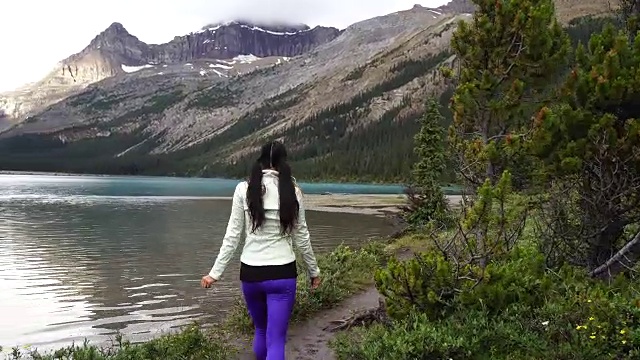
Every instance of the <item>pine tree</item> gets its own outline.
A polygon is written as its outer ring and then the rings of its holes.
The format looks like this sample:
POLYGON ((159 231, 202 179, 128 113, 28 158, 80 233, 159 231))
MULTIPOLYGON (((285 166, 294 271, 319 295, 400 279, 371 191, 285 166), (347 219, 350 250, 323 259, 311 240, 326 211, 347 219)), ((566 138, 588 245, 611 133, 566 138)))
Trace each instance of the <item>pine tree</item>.
POLYGON ((543 108, 536 117, 535 135, 531 142, 532 150, 545 164, 543 174, 551 192, 550 203, 545 204, 545 246, 551 259, 560 266, 563 261, 583 265, 592 271, 593 276, 610 276, 633 267, 640 256, 640 180, 640 92, 640 36, 633 36, 634 41, 629 43, 630 34, 624 31, 617 32, 610 24, 602 33, 593 35, 587 48, 579 44, 576 53, 576 62, 561 91, 562 103, 551 108, 543 108))
POLYGON ((477 187, 488 177, 494 185, 507 168, 517 175, 511 165, 517 162, 519 153, 503 149, 524 137, 530 116, 544 101, 545 90, 564 68, 569 48, 569 40, 556 19, 552 0, 473 0, 476 10, 470 23, 461 22, 452 39, 452 46, 460 68, 457 80, 457 86, 452 100, 453 122, 449 135, 460 167, 459 171, 470 186, 477 187))
POLYGON ((405 218, 410 225, 417 227, 424 225, 433 220, 442 220, 446 210, 446 202, 440 184, 446 164, 444 141, 444 130, 442 126, 444 119, 440 111, 440 106, 438 100, 430 97, 427 102, 425 113, 421 120, 420 131, 414 136, 414 152, 417 158, 412 170, 412 185, 406 190, 409 197, 409 206, 404 208, 405 218))

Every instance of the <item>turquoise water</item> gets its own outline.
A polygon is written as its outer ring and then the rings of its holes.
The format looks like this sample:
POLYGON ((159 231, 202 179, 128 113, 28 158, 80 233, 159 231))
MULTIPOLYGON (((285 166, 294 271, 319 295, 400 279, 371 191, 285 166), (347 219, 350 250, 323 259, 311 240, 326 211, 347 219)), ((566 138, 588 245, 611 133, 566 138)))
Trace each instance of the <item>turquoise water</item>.
MULTIPOLYGON (((143 196, 154 197, 158 196, 179 197, 231 197, 238 180, 202 178, 141 177, 125 176, 87 176, 65 175, 0 175, 0 182, 13 182, 21 185, 10 189, 0 189, 0 196, 10 196, 14 197, 22 195, 35 196, 41 195, 48 196, 65 196, 69 195, 86 196, 132 196, 139 197, 143 196)), ((335 183, 300 183, 305 193, 312 194, 334 193, 339 194, 401 194, 405 191, 402 185, 346 184, 335 183)), ((448 193, 454 193, 456 188, 443 188, 448 193)))
MULTIPOLYGON (((199 278, 209 270, 221 244, 230 211, 230 201, 219 199, 232 194, 236 181, 209 179, 35 175, 0 175, 0 345, 7 350, 16 345, 29 345, 47 350, 88 339, 95 344, 108 344, 118 331, 133 341, 142 341, 195 320, 210 324, 221 320, 238 295, 239 249, 219 285, 210 290, 199 289, 199 278)), ((390 234, 391 226, 378 217, 355 214, 311 212, 307 214, 314 250, 320 254, 328 252, 341 243, 357 245, 367 238, 390 234)), ((394 192, 394 187, 304 184, 304 190, 311 193, 334 192, 394 192)))

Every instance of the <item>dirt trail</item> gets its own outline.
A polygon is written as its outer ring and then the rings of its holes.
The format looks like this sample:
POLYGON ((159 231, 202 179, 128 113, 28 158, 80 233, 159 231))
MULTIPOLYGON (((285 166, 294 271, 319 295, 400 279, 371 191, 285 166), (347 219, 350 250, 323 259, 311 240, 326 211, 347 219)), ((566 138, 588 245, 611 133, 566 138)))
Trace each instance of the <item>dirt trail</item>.
MULTIPOLYGON (((379 295, 376 289, 372 286, 366 290, 347 299, 335 308, 324 311, 302 323, 293 325, 289 330, 286 357, 287 360, 334 360, 333 352, 328 345, 329 341, 334 337, 335 333, 323 330, 331 321, 343 319, 349 317, 353 311, 370 308, 378 306, 379 295)), ((246 344, 247 349, 243 350, 239 358, 241 360, 249 360, 254 358, 249 344, 246 344)))
MULTIPOLYGON (((347 299, 335 308, 323 311, 307 321, 303 323, 294 325, 289 332, 287 347, 287 359, 296 360, 334 360, 333 351, 329 348, 328 343, 335 335, 334 333, 322 330, 329 325, 331 321, 343 319, 350 317, 354 311, 374 308, 379 306, 379 299, 380 295, 373 285, 366 290, 347 299)), ((409 260, 414 254, 413 250, 406 248, 396 249, 395 257, 401 260, 409 260)))
POLYGON ((353 311, 370 308, 378 306, 379 293, 373 286, 365 291, 347 299, 336 308, 323 311, 311 319, 303 323, 293 326, 290 332, 287 348, 287 359, 304 360, 331 360, 335 359, 332 351, 328 345, 329 340, 332 339, 335 333, 323 330, 331 321, 343 319, 349 317, 353 311))

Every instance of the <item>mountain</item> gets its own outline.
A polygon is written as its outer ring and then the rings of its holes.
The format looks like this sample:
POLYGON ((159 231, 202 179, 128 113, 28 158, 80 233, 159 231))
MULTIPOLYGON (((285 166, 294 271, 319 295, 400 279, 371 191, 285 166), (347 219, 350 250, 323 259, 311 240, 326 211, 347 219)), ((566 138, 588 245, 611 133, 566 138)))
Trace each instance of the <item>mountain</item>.
MULTIPOLYGON (((338 29, 325 27, 316 27, 312 29, 305 25, 258 25, 247 22, 234 21, 205 27, 199 31, 182 36, 178 36, 168 43, 156 45, 148 45, 129 33, 121 23, 114 23, 94 38, 86 48, 62 61, 43 79, 35 84, 4 95, 0 95, 0 110, 16 123, 50 105, 81 91, 88 85, 105 79, 157 65, 172 65, 207 59, 231 59, 238 56, 251 54, 257 57, 292 57, 300 55, 334 39, 341 33, 338 29)), ((4 128, 0 119, 0 131, 4 128)), ((5 128, 9 122, 5 119, 5 128)))
POLYGON ((229 59, 239 55, 252 54, 259 57, 282 56, 291 57, 303 54, 319 45, 329 42, 340 34, 339 29, 319 27, 311 29, 306 26, 290 27, 281 26, 273 28, 242 22, 229 22, 208 27, 196 32, 177 37, 168 43, 157 45, 148 45, 129 33, 120 23, 114 23, 93 39, 83 51, 64 60, 61 65, 61 75, 74 82, 94 82, 126 71, 123 66, 134 67, 161 64, 174 64, 203 59, 229 59))
MULTIPOLYGON (((176 51, 171 64, 159 64, 160 51, 125 51, 121 49, 156 49, 151 45, 138 47, 137 39, 126 37, 127 45, 118 45, 119 60, 123 72, 96 82, 32 115, 25 121, 0 135, 0 169, 165 175, 244 176, 258 146, 269 139, 280 139, 288 145, 297 176, 307 179, 378 181, 402 181, 413 161, 412 142, 427 95, 437 95, 445 105, 452 91, 439 76, 438 67, 454 60, 449 50, 449 42, 458 21, 470 19, 473 8, 468 0, 455 0, 439 9, 415 6, 411 9, 363 21, 325 37, 326 28, 309 29, 303 26, 264 27, 243 22, 206 26, 204 32, 187 35, 194 39, 225 27, 232 31, 250 31, 271 34, 284 42, 268 50, 255 46, 251 55, 240 55, 240 50, 226 54, 227 59, 214 59, 212 53, 201 58, 179 58, 195 52, 176 51), (315 46, 290 45, 299 36, 308 36, 314 31, 315 46), (300 54, 291 52, 273 56, 275 49, 299 49, 300 54)), ((571 19, 572 7, 579 5, 589 13, 598 14, 608 7, 605 1, 558 0, 558 16, 566 22, 571 19)), ((176 43, 191 43, 177 38, 176 43)))

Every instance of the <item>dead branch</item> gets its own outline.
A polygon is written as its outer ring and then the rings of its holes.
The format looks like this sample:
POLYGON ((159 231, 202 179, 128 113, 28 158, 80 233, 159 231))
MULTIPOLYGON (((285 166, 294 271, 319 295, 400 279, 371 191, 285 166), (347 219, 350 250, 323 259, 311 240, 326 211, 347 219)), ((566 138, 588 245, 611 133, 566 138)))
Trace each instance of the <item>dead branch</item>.
POLYGON ((622 272, 632 269, 636 262, 640 257, 640 232, 637 232, 631 240, 624 245, 621 249, 602 265, 598 267, 589 274, 593 277, 602 278, 608 278, 610 279, 622 272))
POLYGON ((386 311, 386 307, 383 298, 379 297, 379 305, 376 307, 353 312, 352 315, 344 319, 334 320, 330 322, 331 323, 322 330, 332 332, 345 331, 358 326, 370 326, 375 323, 380 323, 386 325, 391 323, 386 311))

